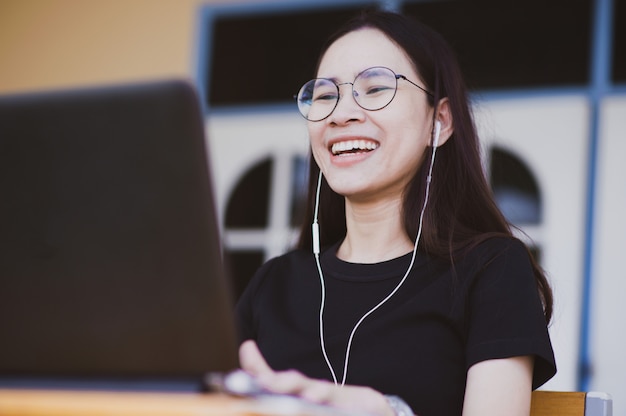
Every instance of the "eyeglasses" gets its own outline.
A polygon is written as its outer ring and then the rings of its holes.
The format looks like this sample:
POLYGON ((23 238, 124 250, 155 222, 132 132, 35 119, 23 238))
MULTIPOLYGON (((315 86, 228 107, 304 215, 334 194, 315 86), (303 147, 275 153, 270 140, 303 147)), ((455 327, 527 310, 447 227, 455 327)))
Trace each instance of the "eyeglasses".
POLYGON ((407 81, 432 97, 434 95, 417 84, 385 67, 373 67, 364 70, 356 76, 353 82, 337 83, 330 79, 324 78, 313 79, 304 84, 295 97, 297 101, 299 111, 307 120, 315 122, 323 120, 330 116, 336 107, 341 97, 339 87, 348 84, 352 85, 352 95, 355 101, 361 108, 371 111, 379 110, 390 104, 396 94, 398 79, 407 81))

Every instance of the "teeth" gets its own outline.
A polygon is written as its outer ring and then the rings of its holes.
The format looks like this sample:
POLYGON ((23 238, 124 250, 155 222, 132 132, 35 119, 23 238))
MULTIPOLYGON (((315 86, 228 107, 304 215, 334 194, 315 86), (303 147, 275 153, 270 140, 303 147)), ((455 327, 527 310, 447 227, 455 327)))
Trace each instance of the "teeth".
POLYGON ((344 141, 333 144, 331 149, 332 153, 336 155, 343 152, 354 151, 370 151, 376 149, 378 146, 378 144, 374 142, 366 140, 351 140, 347 141, 344 141))

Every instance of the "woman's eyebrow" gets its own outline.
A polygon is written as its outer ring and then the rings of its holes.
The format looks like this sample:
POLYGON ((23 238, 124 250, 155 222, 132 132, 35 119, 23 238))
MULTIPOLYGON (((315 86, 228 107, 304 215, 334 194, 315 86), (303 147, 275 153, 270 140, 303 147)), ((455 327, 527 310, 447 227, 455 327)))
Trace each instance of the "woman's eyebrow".
POLYGON ((329 80, 336 84, 340 83, 339 82, 339 79, 336 77, 327 77, 319 76, 319 75, 315 78, 320 79, 322 79, 329 80))
MULTIPOLYGON (((367 68, 359 72, 354 76, 353 81, 357 77, 359 77, 366 76, 367 78, 377 76, 381 74, 381 72, 384 72, 386 68, 382 68, 372 67, 371 68, 367 68)), ((339 83, 339 79, 336 77, 322 77, 318 76, 318 78, 321 78, 329 80, 337 84, 339 83)))
POLYGON ((359 73, 358 77, 364 77, 368 78, 377 76, 381 74, 382 73, 388 73, 390 69, 384 68, 376 68, 372 67, 374 68, 369 68, 359 73))

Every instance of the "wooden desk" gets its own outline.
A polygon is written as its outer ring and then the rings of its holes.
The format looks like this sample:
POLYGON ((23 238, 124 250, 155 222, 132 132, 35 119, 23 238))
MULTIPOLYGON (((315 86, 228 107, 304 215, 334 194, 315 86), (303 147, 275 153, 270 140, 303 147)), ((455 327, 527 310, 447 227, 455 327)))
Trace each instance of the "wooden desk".
POLYGON ((278 415, 301 416, 330 416, 338 413, 320 407, 303 405, 301 402, 269 399, 242 399, 218 394, 119 392, 52 390, 26 390, 0 389, 0 416, 174 416, 257 416, 278 415))

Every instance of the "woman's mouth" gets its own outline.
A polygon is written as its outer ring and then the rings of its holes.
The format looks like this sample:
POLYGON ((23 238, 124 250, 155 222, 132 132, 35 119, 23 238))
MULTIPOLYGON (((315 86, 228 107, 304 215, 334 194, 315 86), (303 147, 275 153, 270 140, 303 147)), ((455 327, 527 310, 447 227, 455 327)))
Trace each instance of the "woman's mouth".
POLYGON ((331 153, 335 156, 347 155, 359 153, 364 153, 369 152, 378 148, 379 144, 376 142, 368 140, 348 140, 334 143, 331 147, 331 153))

